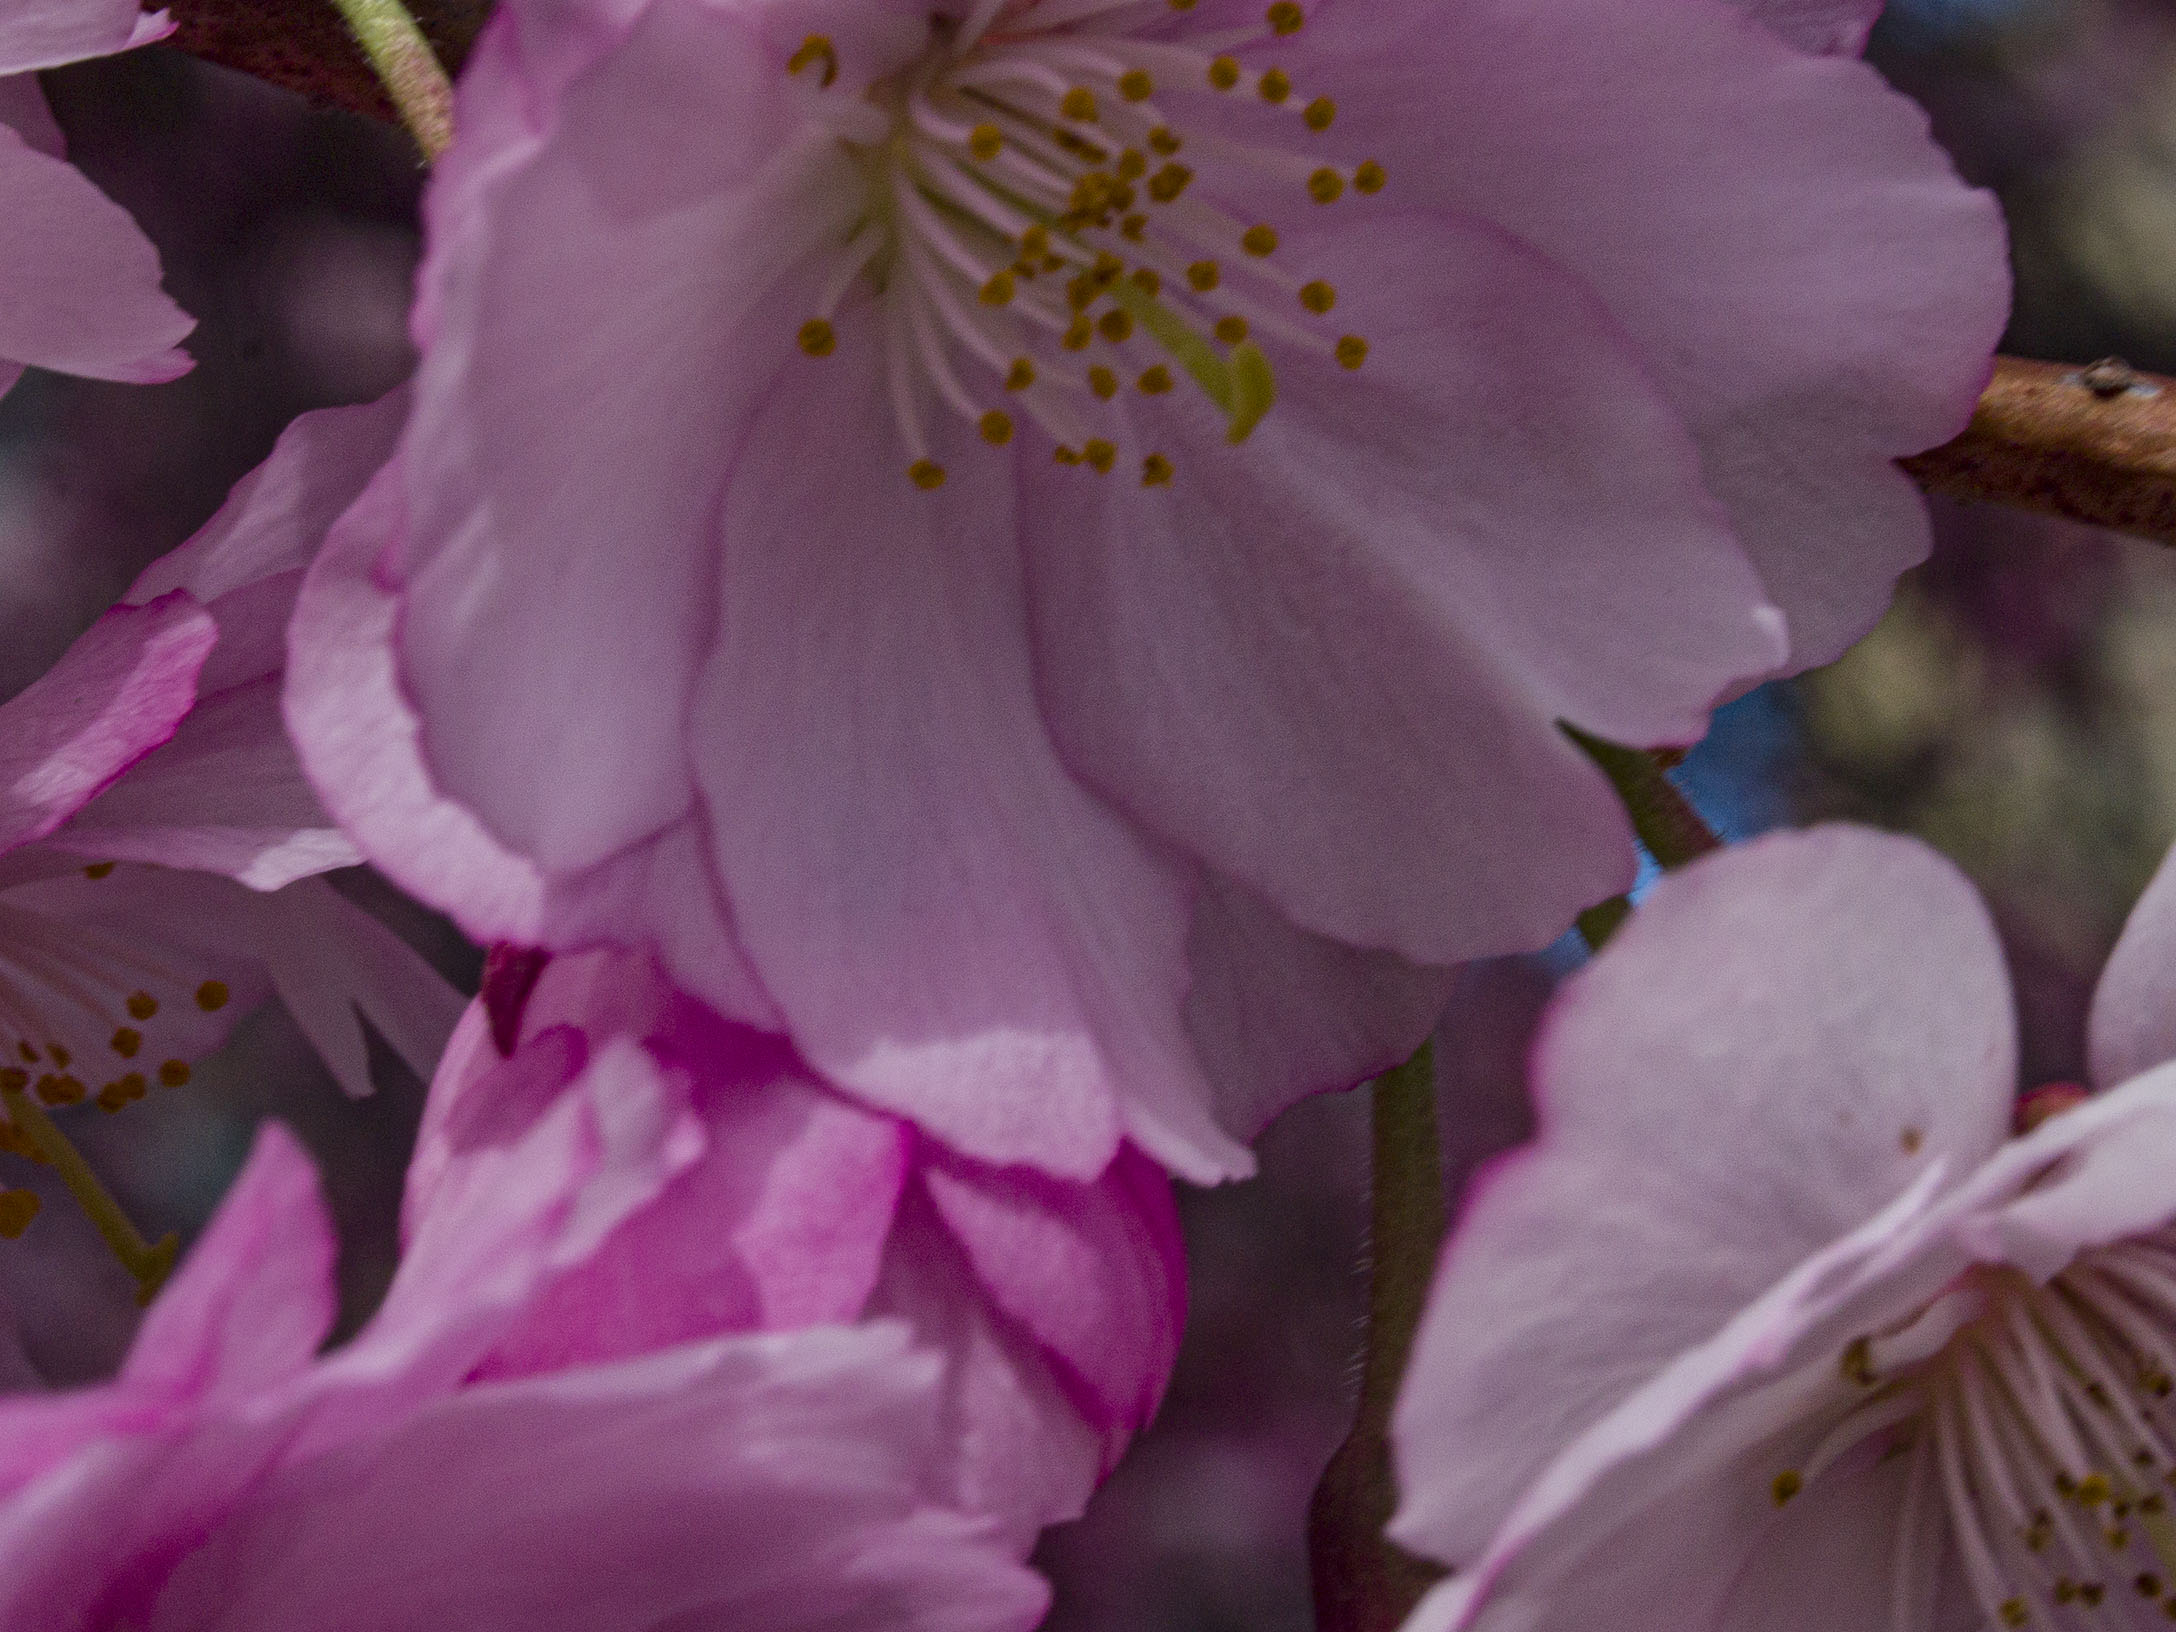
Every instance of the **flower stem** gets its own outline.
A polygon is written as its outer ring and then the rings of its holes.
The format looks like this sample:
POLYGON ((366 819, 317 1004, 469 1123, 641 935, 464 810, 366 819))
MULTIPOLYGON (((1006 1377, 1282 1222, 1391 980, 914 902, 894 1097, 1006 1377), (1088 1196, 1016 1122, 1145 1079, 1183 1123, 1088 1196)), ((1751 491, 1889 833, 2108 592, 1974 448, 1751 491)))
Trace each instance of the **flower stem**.
POLYGON ((1442 1570, 1399 1549, 1382 1534, 1397 1502, 1389 1442, 1390 1418, 1423 1310, 1447 1221, 1436 1123, 1432 1046, 1425 1043, 1409 1061, 1377 1078, 1371 1090, 1373 1165, 1370 1250, 1370 1293, 1360 1397, 1354 1428, 1326 1467, 1309 1509, 1309 1552, 1318 1632, 1394 1632, 1442 1570))
POLYGON ((43 1159, 51 1165, 117 1257, 138 1283, 138 1305, 149 1305, 175 1264, 180 1238, 171 1232, 154 1244, 148 1244, 64 1133, 24 1089, 0 1089, 0 1099, 13 1126, 28 1139, 43 1159))
POLYGON ((435 162, 452 142, 452 84, 414 17, 399 0, 333 0, 371 64, 404 123, 429 161, 435 162))
POLYGON ((1590 735, 1566 723, 1559 727, 1608 777, 1624 805, 1639 840, 1662 868, 1672 869, 1721 847, 1721 841, 1668 778, 1662 761, 1654 752, 1626 747, 1590 735))

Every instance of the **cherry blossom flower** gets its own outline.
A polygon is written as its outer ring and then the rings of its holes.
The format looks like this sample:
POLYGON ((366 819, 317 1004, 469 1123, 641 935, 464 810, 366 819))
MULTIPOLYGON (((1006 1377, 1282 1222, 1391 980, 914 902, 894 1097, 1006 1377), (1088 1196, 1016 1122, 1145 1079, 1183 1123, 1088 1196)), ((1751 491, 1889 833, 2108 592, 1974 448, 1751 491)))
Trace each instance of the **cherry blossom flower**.
POLYGON ((603 1093, 589 1076, 624 1072, 630 1043, 656 1074, 660 1092, 705 1129, 705 1150, 576 1267, 547 1282, 478 1367, 478 1376, 517 1377, 730 1333, 890 1316, 908 1322, 919 1343, 943 1357, 944 1447, 926 1474, 947 1504, 998 1519, 1023 1555, 1042 1526, 1073 1518, 1160 1401, 1183 1326, 1184 1266, 1169 1181, 1150 1160, 1127 1148, 1095 1184, 1061 1182, 1024 1169, 993 1171, 944 1152, 907 1125, 828 1092, 779 1038, 731 1024, 669 985, 646 954, 605 949, 553 959, 516 1007, 494 978, 454 1035, 425 1111, 404 1210, 412 1226, 477 1162, 494 1159, 567 1092, 603 1093))
POLYGON ((1632 876, 1622 812, 1555 722, 1634 744, 1689 742, 1726 687, 1832 656, 1868 625, 1926 538, 1918 499, 1891 461, 1960 427, 1982 381, 2007 294, 1994 205, 1959 185, 1911 107, 1836 48, 1863 33, 1866 6, 1775 4, 1772 33, 1717 0, 1300 4, 1293 0, 999 0, 921 8, 842 0, 731 8, 687 0, 509 1, 464 70, 456 143, 431 184, 415 411, 397 458, 322 561, 297 621, 291 721, 325 799, 374 860, 483 938, 570 948, 600 938, 655 945, 678 981, 733 1018, 782 1027, 825 1078, 979 1159, 1092 1178, 1126 1140, 1197 1180, 1247 1171, 1243 1138, 1296 1093, 1356 1081, 1418 1041, 1449 961, 1540 944, 1632 876))
POLYGON ((145 14, 130 0, 6 0, 0 4, 0 216, 9 226, 0 239, 0 394, 13 385, 26 365, 130 383, 162 383, 188 370, 192 361, 175 347, 194 324, 162 291, 157 253, 129 216, 65 161, 63 140, 33 76, 36 70, 133 48, 171 32, 164 13, 145 14))
POLYGON ((2169 865, 2135 913, 2100 987, 2093 1016, 2096 1095, 2056 1091, 2008 1138, 2017 1101, 2014 1026, 2003 956, 1984 907, 1951 865, 1914 841, 1843 827, 1765 838, 1667 877, 1612 944, 1556 998, 1533 1057, 1541 1136, 1483 1175, 1442 1263, 1394 1423, 1402 1502, 1390 1534, 1456 1569, 1417 1609, 1408 1628, 1858 1628, 2148 1627, 2175 1615, 2176 1141, 2176 963, 2167 958, 2176 875, 2169 865))
POLYGON ((349 1091, 369 1091, 365 1015, 418 1073, 430 1073, 460 1008, 460 997, 378 921, 314 875, 361 860, 318 805, 287 741, 280 712, 285 626, 312 544, 388 447, 402 403, 305 415, 203 530, 159 562, 45 675, 0 708, 0 1086, 33 1088, 50 1105, 95 1099, 112 1111, 159 1084, 179 1087, 240 1018, 276 992, 349 1091))
POLYGON ((334 1314, 331 1229, 307 1159, 285 1131, 268 1124, 241 1179, 145 1322, 119 1377, 100 1388, 0 1398, 0 1620, 25 1632, 129 1626, 164 1632, 453 1626, 511 1631, 731 1627, 743 1632, 905 1628, 923 1632, 1026 1632, 1046 1593, 975 1521, 927 1500, 919 1479, 938 1431, 937 1360, 912 1352, 898 1323, 726 1338, 510 1380, 464 1380, 542 1282, 581 1261, 697 1151, 700 1130, 652 1095, 638 1073, 606 1098, 567 1094, 508 1149, 480 1159, 433 1199, 378 1316, 345 1348, 315 1358, 334 1314))

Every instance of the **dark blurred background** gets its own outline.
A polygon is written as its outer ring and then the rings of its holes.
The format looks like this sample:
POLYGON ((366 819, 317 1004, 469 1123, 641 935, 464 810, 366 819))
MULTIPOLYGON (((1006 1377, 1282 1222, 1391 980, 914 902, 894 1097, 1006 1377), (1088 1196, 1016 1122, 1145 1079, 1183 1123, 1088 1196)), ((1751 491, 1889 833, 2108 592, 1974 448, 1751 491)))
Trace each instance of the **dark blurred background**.
MULTIPOLYGON (((1961 862, 1987 892, 2008 946, 2021 1004, 2026 1083, 2081 1074, 2085 1004, 2125 912, 2176 831, 2176 556, 2160 547, 2003 512, 1939 507, 1935 558, 1907 579, 1886 622, 1838 665, 1733 703, 1679 777, 1728 835, 1838 815, 1919 833, 1961 862)), ((32 375, 0 403, 0 695, 33 678, 149 560, 187 537, 297 411, 379 395, 411 365, 404 329, 420 171, 400 134, 157 48, 44 76, 76 159, 160 244, 171 292, 199 318, 193 374, 155 390, 32 375)), ((1353 1095, 1303 1106, 1263 1140, 1260 1180, 1185 1197, 1194 1309, 1164 1414, 1082 1521, 1045 1538, 1062 1632, 1304 1632, 1310 1625, 1303 1541, 1305 1499, 1350 1414, 1363 1299, 1366 1103, 1353 1095)), ((2169 0, 1897 0, 1875 39, 1876 63, 1924 106, 1965 174, 2001 194, 2014 233, 2019 299, 2007 350, 2080 363, 2108 354, 2176 373, 2176 5, 2169 0)), ((421 1087, 389 1064, 375 1099, 346 1102, 285 1020, 260 1013, 186 1093, 151 1098, 115 1118, 76 1117, 85 1145, 147 1226, 193 1229, 207 1213, 267 1111, 296 1123, 323 1161, 343 1236, 343 1292, 350 1324, 371 1306, 389 1274, 400 1176, 421 1087)), ((69 1207, 50 1206, 20 1243, 0 1243, 0 1380, 24 1361, 55 1382, 110 1368, 134 1323, 127 1282, 69 1207)), ((1442 1114, 1453 1174, 1523 1134, 1518 1070, 1536 1012, 1576 951, 1471 970, 1443 1027, 1442 1114)), ((445 927, 361 873, 342 879, 467 982, 475 956, 445 927)))

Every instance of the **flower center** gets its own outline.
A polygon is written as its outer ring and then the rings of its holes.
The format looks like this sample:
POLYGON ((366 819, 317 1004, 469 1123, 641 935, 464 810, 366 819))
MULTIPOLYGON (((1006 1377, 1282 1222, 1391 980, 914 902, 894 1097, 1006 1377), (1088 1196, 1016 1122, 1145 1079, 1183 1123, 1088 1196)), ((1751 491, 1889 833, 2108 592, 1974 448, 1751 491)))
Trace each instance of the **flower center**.
MULTIPOLYGON (((882 136, 842 135, 868 177, 869 206, 832 262, 798 343, 814 359, 834 349, 833 314, 849 290, 866 283, 876 290, 891 405, 917 487, 943 485, 923 417, 927 400, 968 421, 992 447, 1009 443, 1022 413, 1052 437, 1057 461, 1106 475, 1118 458, 1109 423, 1121 392, 1156 398, 1185 386, 1202 392, 1226 418, 1230 442, 1241 442, 1274 402, 1274 375, 1262 342, 1318 354, 1357 370, 1368 352, 1361 336, 1331 332, 1336 289, 1280 262, 1276 225, 1242 218, 1220 203, 1219 179, 1288 183, 1296 206, 1322 207, 1384 185, 1384 168, 1371 159, 1349 168, 1306 158, 1293 144, 1245 142, 1184 126, 1187 98, 1246 97, 1290 120, 1294 144, 1329 131, 1337 113, 1329 97, 1302 100, 1283 68, 1245 69, 1231 51, 1265 37, 1298 34, 1306 19, 1296 0, 1275 0, 1258 27, 1176 40, 1134 32, 1195 0, 980 0, 965 22, 936 18, 930 48, 915 65, 869 88, 866 100, 887 116, 882 136)), ((788 72, 836 79, 837 53, 828 38, 812 35, 789 60, 788 72)), ((1176 472, 1166 453, 1144 454, 1141 484, 1168 485, 1176 472)))
POLYGON ((1977 1269, 1909 1326, 1893 1334, 1858 1338, 1842 1353, 1843 1376, 1866 1391, 1799 1470, 1778 1474, 1770 1492, 1780 1506, 1843 1454, 1878 1438, 1884 1454, 1910 1454, 1905 1511, 1898 1529, 1898 1590, 1934 1561, 1912 1556, 1929 1503, 1941 1503, 1973 1593, 1990 1626, 2130 1624, 2137 1605, 2176 1620, 2176 1518, 2168 1509, 2176 1481, 2176 1414, 2169 1402, 2176 1371, 2176 1231, 2165 1230, 2087 1253, 2042 1287, 2012 1269, 1977 1269))

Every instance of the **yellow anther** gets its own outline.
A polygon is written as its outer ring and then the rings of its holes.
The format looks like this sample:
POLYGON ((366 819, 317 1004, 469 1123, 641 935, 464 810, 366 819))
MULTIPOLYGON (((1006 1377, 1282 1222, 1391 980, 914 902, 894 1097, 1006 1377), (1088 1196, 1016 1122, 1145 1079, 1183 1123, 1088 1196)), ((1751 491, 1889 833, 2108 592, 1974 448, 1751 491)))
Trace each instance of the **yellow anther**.
POLYGON ((1101 289, 1091 274, 1082 273, 1069 280, 1067 286, 1068 302, 1075 311, 1082 311, 1096 299, 1101 289))
POLYGON ((1096 253, 1091 270, 1098 287, 1105 287, 1116 280, 1125 270, 1125 263, 1122 258, 1107 250, 1096 253))
MULTIPOLYGON (((0 1090, 19 1092, 28 1085, 29 1080, 28 1073, 18 1067, 8 1067, 0 1070, 0 1090)), ((8 1125, 4 1122, 0 1122, 0 1128, 8 1125)))
MULTIPOLYGON (((156 1015, 159 1006, 157 1000, 147 992, 139 990, 130 994, 125 1005, 130 1016, 138 1020, 147 1020, 156 1015)), ((29 1051, 28 1058, 36 1059, 35 1051, 29 1051)))
POLYGON ((1013 360, 1004 381, 1004 387, 1009 391, 1022 391, 1033 385, 1037 377, 1035 367, 1029 358, 1021 355, 1013 360))
POLYGON ((1353 186, 1362 193, 1371 195, 1381 190, 1387 179, 1385 170, 1379 162, 1369 158, 1358 166, 1353 177, 1353 186))
POLYGON ((132 1027, 121 1027, 114 1032, 110 1040, 111 1049, 125 1059, 134 1057, 140 1049, 143 1040, 141 1032, 132 1027))
POLYGON ((827 356, 835 349, 836 339, 832 325, 823 318, 811 318, 801 325, 797 337, 798 346, 806 355, 816 358, 827 356))
POLYGON ((50 1043, 47 1050, 49 1057, 54 1065, 64 1070, 72 1063, 72 1055, 68 1049, 57 1043, 50 1043))
POLYGON ((1151 150, 1164 157, 1175 155, 1183 145, 1182 139, 1167 127, 1157 126, 1149 131, 1145 139, 1151 150))
POLYGON ((2160 1576, 2150 1571, 2139 1574, 2134 1581, 2134 1587, 2141 1596, 2148 1598, 2156 1598, 2160 1596, 2163 1584, 2160 1576))
POLYGON ((131 1100, 143 1098, 147 1091, 148 1083, 143 1073, 133 1071, 116 1080, 115 1085, 125 1092, 131 1100))
POLYGON ((1318 133, 1326 131, 1331 127, 1337 112, 1334 100, 1326 96, 1318 96, 1306 104, 1301 117, 1309 129, 1318 133))
POLYGON ((1191 180, 1193 172, 1187 167, 1174 162, 1167 163, 1148 179, 1147 190, 1152 200, 1166 205, 1177 199, 1191 180))
POLYGON ((1839 1370, 1844 1379, 1862 1387, 1872 1386, 1876 1377, 1871 1358, 1871 1339, 1863 1335, 1850 1340, 1839 1358, 1839 1370))
POLYGON ((1101 365, 1095 365, 1088 370, 1087 379, 1092 393, 1102 400, 1108 400, 1116 395, 1118 388, 1118 380, 1113 370, 1101 365))
POLYGON ((1153 268, 1142 266, 1135 269, 1131 275, 1131 282, 1151 298, 1158 296, 1161 290, 1161 277, 1153 268))
POLYGON ((1079 123, 1095 123, 1098 118, 1098 109, 1094 93, 1087 87, 1075 86, 1067 91, 1060 102, 1060 111, 1063 117, 1079 123))
POLYGON ((812 64, 821 64, 821 86, 827 88, 833 84, 837 76, 838 64, 836 49, 831 39, 823 34, 810 34, 788 60, 787 70, 790 75, 797 75, 812 64))
POLYGON ((1147 158, 1138 149, 1128 148, 1121 152, 1116 165, 1116 173, 1122 181, 1138 181, 1147 172, 1147 158))
POLYGON ((1356 370, 1362 366, 1367 357, 1369 348, 1365 339, 1357 335, 1344 335, 1335 343, 1334 354, 1339 364, 1348 370, 1356 370))
POLYGON ((23 1235, 40 1210, 41 1202, 37 1192, 25 1189, 0 1190, 0 1237, 11 1240, 18 1239, 23 1235))
POLYGON ((1316 203, 1323 205, 1334 203, 1343 193, 1345 182, 1341 174, 1333 168, 1323 167, 1313 171, 1308 180, 1307 186, 1310 195, 1316 203))
POLYGON ((1264 100, 1274 105, 1280 105, 1289 97, 1292 87, 1290 78, 1281 68, 1271 67, 1262 74, 1258 87, 1259 93, 1264 100))
POLYGON ((1318 315, 1325 314, 1335 306, 1336 296, 1333 286, 1322 280, 1312 280, 1302 286, 1298 293, 1300 304, 1309 311, 1318 315))
POLYGON ((39 1078, 35 1085, 35 1092, 45 1104, 55 1106, 78 1104, 88 1096, 87 1086, 73 1075, 47 1073, 39 1078))
POLYGON ((1081 351, 1088 347, 1093 337, 1093 327, 1083 315, 1074 319, 1061 338, 1061 346, 1068 351, 1081 351))
POLYGON ((1274 32, 1280 36, 1289 36, 1299 31, 1304 26, 1305 14, 1301 6, 1292 0, 1277 0, 1267 8, 1266 19, 1274 32))
POLYGON ((115 869, 116 864, 110 861, 88 864, 83 870, 87 879, 98 880, 110 876, 115 869))
POLYGON ((2075 1491, 2076 1499, 2084 1506, 2091 1507, 2109 1499, 2113 1488, 2105 1475, 2094 1471, 2078 1482, 2075 1491))
POLYGON ((1153 80, 1148 72, 1139 68, 1134 68, 1121 75, 1116 82, 1120 94, 1127 102, 1138 102, 1146 99, 1154 92, 1153 80))
POLYGON ((1011 440, 1014 426, 1010 416, 999 410, 992 409, 984 413, 977 424, 980 434, 986 442, 994 446, 1002 446, 1011 440))
POLYGON ((973 127, 969 134, 968 147, 973 157, 984 162, 992 161, 1001 154, 1003 146, 1002 133, 995 124, 984 122, 973 127))
POLYGON ((1061 465, 1073 466, 1082 463, 1082 456, 1079 451, 1069 446, 1061 444, 1054 449, 1054 460, 1061 465))
POLYGON ((1010 303, 1015 294, 1015 282, 1012 272, 1001 270, 992 275, 981 287, 978 298, 982 304, 995 307, 1001 307, 1010 303))
POLYGON ((2011 1628, 2020 1628, 2028 1624, 2029 1614, 2023 1598, 2013 1597, 2003 1601, 1999 1608, 1999 1616, 2005 1626, 2011 1628))
POLYGON ((1143 371, 1137 379, 1137 387, 1143 394, 1156 395, 1168 393, 1173 389, 1174 381, 1169 369, 1159 363, 1143 371))
POLYGON ((1189 264, 1186 274, 1189 284, 1196 292, 1207 293, 1217 288, 1220 281, 1220 268, 1215 260, 1202 260, 1189 264))
POLYGON ((934 490, 942 486, 946 478, 945 467, 925 458, 914 461, 908 468, 908 475, 916 487, 925 491, 934 490))
POLYGON ((1181 12, 1190 11, 1198 0, 1167 0, 1172 10, 1181 12))
POLYGON ((1145 487, 1165 486, 1171 483, 1174 473, 1172 462, 1162 453, 1149 453, 1143 461, 1141 485, 1145 487))
POLYGON ((201 984, 195 994, 195 1000, 199 1008, 207 1012, 213 1012, 225 1006, 231 995, 228 986, 222 981, 211 979, 201 984))
POLYGON ((1241 239, 1242 248, 1250 255, 1257 257, 1267 257, 1275 251, 1279 240, 1275 230, 1266 224, 1257 224, 1247 229, 1241 239))
POLYGON ((1021 235, 1018 241, 1023 258, 1038 259, 1047 256, 1050 250, 1050 240, 1048 228, 1039 223, 1029 226, 1021 235))
POLYGON ((110 1114, 117 1112, 126 1105, 145 1096, 147 1081, 141 1073, 131 1073, 126 1076, 113 1080, 102 1086, 95 1097, 100 1108, 110 1114))
POLYGON ((1228 345, 1237 345, 1246 340, 1249 330, 1246 320, 1234 313, 1218 319, 1213 330, 1216 337, 1228 345))
POLYGON ((1099 438, 1086 441, 1083 451, 1086 462, 1099 473, 1109 473, 1115 461, 1116 448, 1111 442, 1099 438))
POLYGON ((188 1063, 178 1058, 170 1058, 159 1065, 157 1072, 158 1080, 164 1087, 177 1088, 187 1085, 191 1079, 192 1071, 188 1063))
POLYGON ((1240 68, 1236 59, 1228 55, 1220 55, 1212 60, 1207 69, 1207 78, 1210 85, 1219 90, 1228 90, 1236 86, 1240 78, 1240 68))
POLYGON ((1786 1469, 1776 1475, 1771 1484, 1771 1493, 1775 1506, 1782 1507, 1802 1491, 1804 1484, 1803 1476, 1797 1471, 1786 1469))
POLYGON ((20 1057, 27 1063, 36 1063, 41 1057, 39 1051, 27 1041, 19 1041, 17 1046, 20 1057))
POLYGON ((1133 333, 1133 320, 1130 314, 1122 309, 1114 308, 1103 313, 1097 322, 1097 328, 1106 339, 1115 344, 1125 342, 1133 333))
POLYGON ((1139 214, 1126 215, 1121 221, 1119 230, 1122 236, 1131 241, 1139 242, 1143 239, 1147 224, 1147 217, 1139 214))

